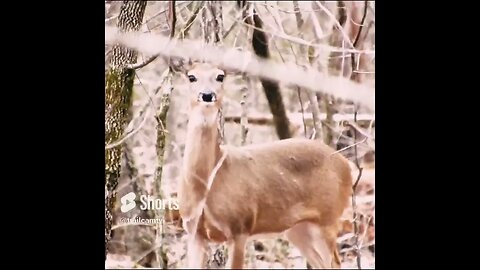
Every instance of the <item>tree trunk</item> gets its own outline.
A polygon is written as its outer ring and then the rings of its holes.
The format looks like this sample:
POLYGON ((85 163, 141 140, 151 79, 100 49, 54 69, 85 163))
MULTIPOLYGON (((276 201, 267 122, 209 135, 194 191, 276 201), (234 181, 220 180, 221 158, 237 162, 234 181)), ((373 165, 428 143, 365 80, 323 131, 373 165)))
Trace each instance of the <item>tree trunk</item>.
MULTIPOLYGON (((135 63, 137 58, 137 52, 133 50, 120 46, 114 46, 111 61, 111 66, 106 76, 105 91, 105 105, 106 109, 105 122, 105 141, 106 145, 114 143, 121 139, 124 132, 124 128, 130 117, 130 110, 132 98, 132 94, 135 72, 134 70, 125 68, 126 65, 135 63)), ((108 245, 111 235, 111 229, 113 217, 113 210, 116 198, 116 189, 120 172, 120 165, 122 149, 122 144, 105 150, 105 237, 105 259, 108 252, 108 245)), ((117 26, 121 31, 136 31, 140 28, 143 18, 147 2, 145 1, 124 1, 119 14, 117 26)))

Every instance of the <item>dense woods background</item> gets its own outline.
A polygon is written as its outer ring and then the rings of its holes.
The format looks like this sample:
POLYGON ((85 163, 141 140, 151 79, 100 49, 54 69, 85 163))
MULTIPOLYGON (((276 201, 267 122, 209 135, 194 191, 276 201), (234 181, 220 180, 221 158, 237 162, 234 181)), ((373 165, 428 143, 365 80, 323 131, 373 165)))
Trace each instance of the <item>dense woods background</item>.
MULTIPOLYGON (((105 1, 105 26, 119 28, 121 32, 138 31, 177 40, 190 40, 253 55, 273 61, 279 67, 292 64, 305 69, 313 69, 323 74, 315 83, 315 90, 288 83, 296 73, 283 73, 279 81, 263 79, 248 70, 227 72, 225 82, 226 98, 224 102, 224 143, 235 145, 252 144, 292 137, 305 137, 321 139, 340 151, 352 162, 353 176, 357 183, 351 207, 344 213, 338 245, 342 258, 342 266, 346 268, 373 268, 375 240, 375 116, 374 107, 354 102, 356 95, 367 89, 368 98, 374 99, 375 73, 375 3, 370 1, 149 1, 105 1), (352 83, 336 88, 328 83, 339 76, 352 83), (347 93, 352 98, 339 98, 347 93)), ((182 268, 185 262, 186 238, 176 211, 141 211, 137 209, 127 213, 120 212, 120 197, 132 191, 138 194, 150 194, 158 198, 175 199, 184 146, 187 118, 187 105, 185 101, 186 78, 173 70, 183 61, 177 57, 169 58, 166 52, 159 55, 145 53, 141 45, 135 50, 106 42, 105 48, 105 144, 105 235, 107 268, 138 267, 182 268), (163 225, 125 224, 120 218, 136 217, 164 219, 163 225)), ((305 267, 305 260, 296 249, 282 238, 248 242, 246 266, 256 268, 293 268, 305 267)), ((226 253, 222 245, 211 245, 210 268, 223 267, 226 253)), ((206 47, 204 57, 210 51, 206 47)))

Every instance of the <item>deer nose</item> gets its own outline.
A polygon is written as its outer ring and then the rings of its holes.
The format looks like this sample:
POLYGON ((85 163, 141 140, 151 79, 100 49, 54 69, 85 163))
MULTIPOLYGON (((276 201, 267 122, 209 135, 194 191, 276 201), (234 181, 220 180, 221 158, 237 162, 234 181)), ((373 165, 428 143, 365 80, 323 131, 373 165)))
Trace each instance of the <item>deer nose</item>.
POLYGON ((216 94, 213 92, 209 91, 207 92, 200 92, 199 95, 199 101, 208 102, 212 102, 216 101, 216 94))

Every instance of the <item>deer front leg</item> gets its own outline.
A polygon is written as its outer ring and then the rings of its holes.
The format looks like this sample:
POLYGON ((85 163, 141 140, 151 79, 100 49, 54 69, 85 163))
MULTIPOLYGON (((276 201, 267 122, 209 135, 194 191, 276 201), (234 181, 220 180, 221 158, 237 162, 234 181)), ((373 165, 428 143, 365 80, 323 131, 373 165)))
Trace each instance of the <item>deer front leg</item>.
POLYGON ((247 235, 238 235, 240 236, 236 236, 229 242, 228 247, 228 260, 225 266, 229 269, 241 269, 243 268, 244 258, 244 253, 246 241, 248 237, 247 235))
POLYGON ((206 243, 204 239, 196 233, 192 233, 194 234, 189 235, 188 239, 187 250, 187 267, 189 268, 196 269, 200 269, 205 268, 206 260, 206 243))

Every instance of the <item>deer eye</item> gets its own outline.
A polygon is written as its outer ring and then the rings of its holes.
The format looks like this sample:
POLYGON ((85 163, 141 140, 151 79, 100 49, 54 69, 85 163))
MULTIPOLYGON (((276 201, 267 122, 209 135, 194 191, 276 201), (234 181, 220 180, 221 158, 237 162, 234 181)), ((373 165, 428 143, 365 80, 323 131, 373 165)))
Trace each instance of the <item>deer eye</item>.
POLYGON ((223 82, 225 75, 221 75, 223 74, 217 76, 216 81, 221 82, 223 82))
POLYGON ((189 80, 190 82, 194 82, 197 81, 196 77, 193 75, 188 75, 189 80))

